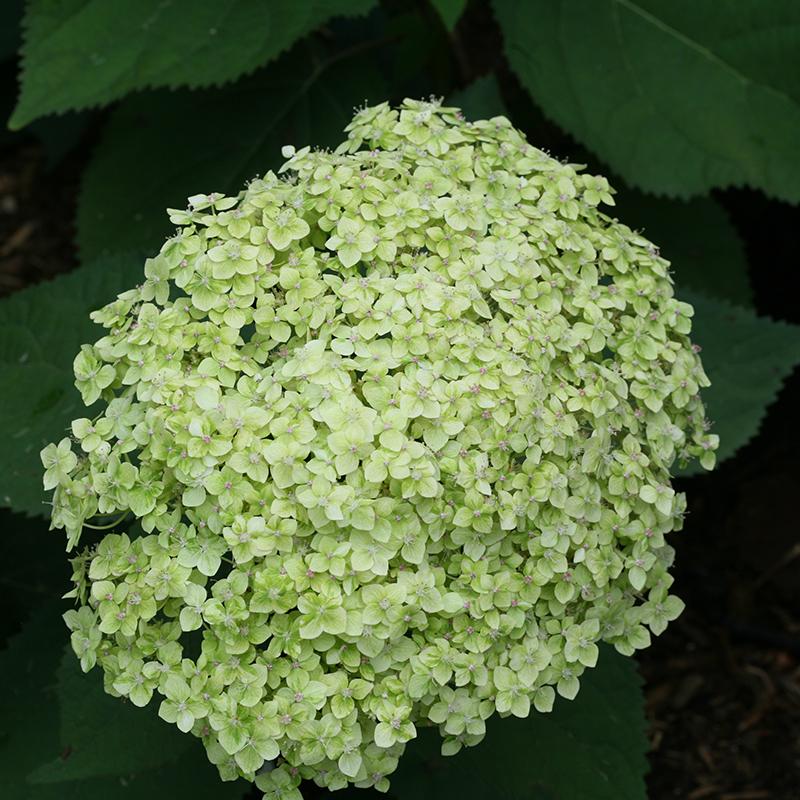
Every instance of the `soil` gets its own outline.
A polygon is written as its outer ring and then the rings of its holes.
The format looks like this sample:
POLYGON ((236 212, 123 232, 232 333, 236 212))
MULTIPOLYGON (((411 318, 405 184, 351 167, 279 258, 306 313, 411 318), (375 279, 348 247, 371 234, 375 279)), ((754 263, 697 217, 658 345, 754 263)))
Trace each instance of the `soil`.
MULTIPOLYGON (((800 375, 794 375, 767 416, 761 435, 711 475, 681 481, 681 489, 687 492, 690 510, 683 533, 675 534, 677 592, 687 603, 687 611, 638 658, 644 678, 651 745, 648 785, 650 800, 791 800, 800 797, 800 603, 800 540, 797 523, 797 455, 800 451, 800 432, 795 411, 800 407, 800 375)), ((41 146, 28 140, 0 149, 0 294, 6 294, 69 269, 75 264, 72 224, 78 180, 86 154, 80 147, 51 170, 41 146)), ((720 195, 747 245, 758 311, 800 323, 796 294, 787 290, 787 270, 796 258, 800 211, 753 193, 737 190, 720 195)))

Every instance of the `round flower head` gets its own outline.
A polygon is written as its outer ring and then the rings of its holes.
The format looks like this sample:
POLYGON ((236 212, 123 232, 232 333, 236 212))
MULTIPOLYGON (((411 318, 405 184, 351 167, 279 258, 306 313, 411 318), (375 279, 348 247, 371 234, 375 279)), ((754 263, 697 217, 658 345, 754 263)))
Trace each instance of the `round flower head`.
POLYGON ((670 485, 670 466, 694 457, 711 468, 717 437, 709 435, 698 390, 709 383, 689 339, 692 307, 675 299, 667 263, 650 242, 599 209, 614 202, 608 182, 536 150, 502 117, 471 123, 439 102, 406 101, 396 110, 384 104, 358 111, 335 153, 286 148, 284 169, 254 180, 238 196, 198 195, 170 216, 179 230, 145 266, 144 281, 92 316, 107 332, 74 360, 77 385, 96 415, 72 422, 72 437, 44 449, 45 486, 53 491, 53 525, 66 529, 70 548, 78 544, 83 527, 115 528, 73 560, 77 609, 65 615, 84 669, 100 664, 109 691, 144 706, 156 695, 162 718, 201 738, 223 778, 253 778, 272 797, 293 797, 302 777, 332 788, 388 785, 388 778, 419 726, 439 726, 445 754, 481 741, 488 716, 547 712, 558 695, 574 698, 582 671, 595 665, 601 640, 628 654, 647 645, 682 608, 668 593, 673 552, 664 536, 680 526, 686 502, 670 485))

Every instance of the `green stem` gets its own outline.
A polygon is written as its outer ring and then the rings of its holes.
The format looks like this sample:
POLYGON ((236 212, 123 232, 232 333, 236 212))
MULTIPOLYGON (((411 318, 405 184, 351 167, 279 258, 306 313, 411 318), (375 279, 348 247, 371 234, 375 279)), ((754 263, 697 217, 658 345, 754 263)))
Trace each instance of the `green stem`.
POLYGON ((121 516, 109 523, 104 525, 94 525, 90 523, 86 522, 83 523, 83 526, 90 529, 99 531, 111 529, 117 525, 121 522, 128 516, 128 512, 126 510, 121 516))

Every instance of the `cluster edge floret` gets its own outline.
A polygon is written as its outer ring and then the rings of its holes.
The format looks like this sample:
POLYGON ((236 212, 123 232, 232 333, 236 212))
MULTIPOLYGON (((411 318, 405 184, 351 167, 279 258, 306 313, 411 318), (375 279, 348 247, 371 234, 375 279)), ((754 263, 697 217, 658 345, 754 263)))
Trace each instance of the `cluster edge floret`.
POLYGON ((397 110, 385 103, 357 111, 337 151, 285 148, 282 170, 253 180, 238 196, 196 195, 185 210, 169 210, 177 231, 145 265, 143 283, 91 315, 107 332, 74 359, 76 384, 94 416, 72 421, 71 436, 42 450, 45 489, 53 490, 52 525, 67 532, 77 607, 64 615, 84 671, 100 664, 107 691, 142 707, 158 696, 161 717, 200 738, 223 779, 254 779, 270 798, 298 797, 301 778, 335 789, 351 784, 386 789, 406 745, 420 726, 438 725, 445 755, 481 741, 488 717, 548 712, 557 695, 574 699, 583 670, 596 666, 601 641, 626 654, 647 646, 683 608, 670 592, 673 551, 664 537, 681 526, 686 499, 671 488, 670 467, 695 458, 711 469, 718 438, 709 432, 699 391, 709 384, 690 336, 692 307, 674 298, 668 263, 648 240, 599 209, 614 202, 609 183, 534 148, 503 116, 475 123, 437 101, 405 101, 397 110), (113 530, 85 544, 93 528, 113 530))

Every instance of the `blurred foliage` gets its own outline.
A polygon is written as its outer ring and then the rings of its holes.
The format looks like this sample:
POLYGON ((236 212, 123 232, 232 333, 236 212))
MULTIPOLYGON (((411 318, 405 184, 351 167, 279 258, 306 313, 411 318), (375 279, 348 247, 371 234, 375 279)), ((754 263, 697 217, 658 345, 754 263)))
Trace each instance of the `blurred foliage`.
POLYGON ((467 0, 431 0, 435 8, 436 8, 448 30, 452 30, 463 13, 467 4, 467 0))
MULTIPOLYGON (((183 207, 188 193, 236 190, 246 179, 280 165, 282 144, 327 146, 337 142, 355 104, 435 94, 474 119, 506 114, 537 144, 614 178, 618 206, 609 212, 656 242, 673 265, 680 295, 695 304, 695 332, 712 385, 707 398, 724 459, 753 437, 784 379, 800 358, 800 328, 757 314, 744 247, 713 190, 745 184, 788 202, 800 201, 800 92, 795 78, 800 60, 800 6, 792 0, 673 0, 353 0, 193 1, 190 6, 157 0, 11 0, 0 7, 0 86, 10 86, 21 66, 19 99, 3 99, 15 134, 2 133, 1 146, 35 136, 54 164, 77 145, 90 152, 77 203, 76 240, 82 263, 74 272, 0 301, 0 376, 6 389, 1 400, 0 504, 32 516, 43 515, 39 447, 60 436, 80 405, 71 380, 71 361, 80 344, 96 336, 87 314, 138 279, 144 252, 155 252, 171 229, 164 208, 183 207), (61 114, 112 105, 107 111, 61 114)), ((218 782, 201 749, 147 712, 105 696, 94 675, 82 677, 71 655, 63 656, 67 635, 60 619, 67 576, 60 541, 47 536, 44 522, 1 511, 11 542, 0 583, 7 609, 0 671, 6 690, 0 701, 0 775, 7 795, 21 800, 192 797, 222 800, 242 797, 248 787, 218 782)), ((632 662, 606 651, 575 702, 559 702, 553 714, 493 722, 487 741, 474 750, 443 760, 427 733, 412 744, 390 791, 394 798, 495 796, 549 800, 643 799, 646 739, 640 685, 632 662)))

